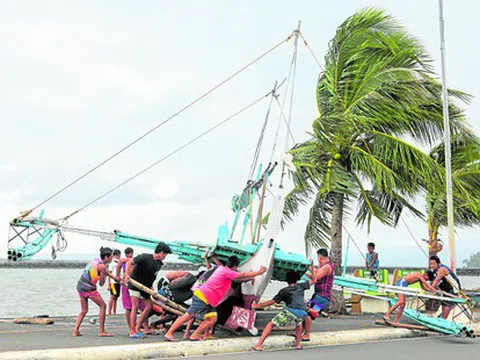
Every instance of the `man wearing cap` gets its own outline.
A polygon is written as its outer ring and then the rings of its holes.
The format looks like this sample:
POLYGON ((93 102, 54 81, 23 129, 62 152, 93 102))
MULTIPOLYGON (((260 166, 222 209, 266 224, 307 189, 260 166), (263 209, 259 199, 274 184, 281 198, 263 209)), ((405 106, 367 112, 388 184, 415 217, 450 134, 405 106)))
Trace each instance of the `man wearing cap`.
MULTIPOLYGON (((141 254, 132 259, 127 263, 126 272, 126 280, 132 279, 138 282, 148 288, 152 288, 155 279, 163 264, 162 260, 169 254, 173 253, 167 244, 160 242, 155 249, 154 254, 141 254)), ((144 325, 144 332, 140 331, 141 325, 147 320, 152 308, 152 303, 149 294, 137 288, 129 282, 128 286, 130 293, 132 303, 130 337, 137 338, 142 338, 146 334, 151 334, 152 332, 146 323, 144 325), (136 317, 140 303, 140 299, 144 299, 145 307, 137 322, 136 317)))

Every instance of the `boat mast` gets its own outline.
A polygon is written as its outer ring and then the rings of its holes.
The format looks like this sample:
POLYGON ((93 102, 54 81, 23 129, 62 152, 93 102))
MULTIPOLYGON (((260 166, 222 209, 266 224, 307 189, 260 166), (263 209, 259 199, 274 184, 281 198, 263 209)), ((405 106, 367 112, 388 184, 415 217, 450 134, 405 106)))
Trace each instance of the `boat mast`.
POLYGON ((444 28, 443 7, 443 0, 439 0, 439 16, 440 38, 441 62, 442 88, 443 107, 444 129, 445 160, 446 174, 446 190, 447 206, 448 228, 448 239, 450 259, 450 265, 452 270, 455 271, 456 263, 455 243, 454 232, 454 221, 453 206, 452 183, 451 154, 450 126, 449 119, 448 91, 446 81, 446 70, 444 28))

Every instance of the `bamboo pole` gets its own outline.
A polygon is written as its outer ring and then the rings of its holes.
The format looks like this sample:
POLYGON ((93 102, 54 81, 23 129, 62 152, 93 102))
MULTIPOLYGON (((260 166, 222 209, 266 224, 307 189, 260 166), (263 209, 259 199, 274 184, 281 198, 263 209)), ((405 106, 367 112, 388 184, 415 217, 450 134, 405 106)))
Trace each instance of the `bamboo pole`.
POLYGON ((252 243, 258 243, 259 239, 260 239, 261 225, 263 212, 264 202, 266 190, 267 174, 263 175, 262 193, 258 211, 257 220, 256 231, 255 235, 256 239, 255 240, 252 236, 252 243))
POLYGON ((400 323, 396 324, 392 323, 388 323, 385 321, 381 320, 377 320, 376 319, 375 324, 382 325, 391 326, 397 328, 404 328, 414 330, 428 331, 432 331, 432 330, 424 326, 409 324, 400 323))

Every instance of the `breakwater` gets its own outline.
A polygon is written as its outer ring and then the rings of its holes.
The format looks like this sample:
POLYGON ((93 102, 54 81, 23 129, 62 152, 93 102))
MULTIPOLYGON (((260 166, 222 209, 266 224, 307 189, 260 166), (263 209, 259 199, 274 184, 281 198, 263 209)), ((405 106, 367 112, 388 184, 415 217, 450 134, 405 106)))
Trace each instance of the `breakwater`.
MULTIPOLYGON (((3 259, 0 259, 0 268, 65 268, 69 269, 80 268, 84 268, 88 260, 33 260, 14 262, 3 259)), ((189 263, 175 262, 166 262, 162 269, 165 270, 193 270, 197 269, 198 265, 189 263)), ((469 268, 463 267, 461 268, 457 268, 457 274, 461 276, 480 276, 480 268, 469 268)), ((391 275, 395 269, 410 269, 421 270, 424 268, 416 267, 383 267, 387 269, 391 275)), ((356 269, 361 268, 358 266, 351 266, 347 268, 347 273, 352 274, 356 269)))

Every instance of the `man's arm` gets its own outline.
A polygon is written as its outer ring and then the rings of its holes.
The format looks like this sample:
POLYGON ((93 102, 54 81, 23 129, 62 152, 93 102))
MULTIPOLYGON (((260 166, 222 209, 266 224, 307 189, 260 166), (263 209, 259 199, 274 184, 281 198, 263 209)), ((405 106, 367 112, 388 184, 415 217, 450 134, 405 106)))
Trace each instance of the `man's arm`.
POLYGON ((211 269, 212 266, 208 258, 209 248, 207 248, 204 254, 204 259, 205 265, 208 270, 211 269))
POLYGON ((315 282, 319 281, 320 280, 324 277, 330 275, 332 271, 331 267, 327 265, 325 265, 320 268, 320 269, 316 271, 312 280, 315 282))
POLYGON ((276 304, 276 301, 272 299, 273 300, 270 300, 263 302, 256 304, 258 303, 253 303, 252 305, 252 309, 255 310, 256 310, 276 304))
POLYGON ((121 258, 119 261, 117 266, 115 275, 118 277, 120 277, 120 273, 122 269, 123 264, 128 262, 131 259, 127 258, 121 258))
POLYGON ((449 271, 445 268, 440 268, 438 271, 438 272, 437 276, 432 284, 432 287, 437 288, 439 283, 442 279, 443 278, 449 274, 449 271))
POLYGON ((433 293, 437 293, 438 291, 430 285, 428 283, 424 278, 422 275, 419 279, 420 281, 421 288, 426 291, 432 292, 433 293))
POLYGON ((182 270, 179 270, 175 271, 171 271, 167 273, 166 274, 166 278, 172 283, 176 282, 177 281, 182 278, 188 274, 188 272, 182 270))
POLYGON ((219 266, 223 266, 223 265, 218 258, 214 255, 213 254, 212 258, 216 265, 219 266))
POLYGON ((265 266, 261 266, 259 271, 254 271, 238 273, 236 277, 235 276, 235 280, 242 280, 247 279, 252 277, 254 278, 265 273, 267 269, 266 268, 265 266))
POLYGON ((135 265, 134 259, 128 259, 130 260, 126 263, 125 280, 126 281, 128 281, 132 273, 133 269, 135 265))

